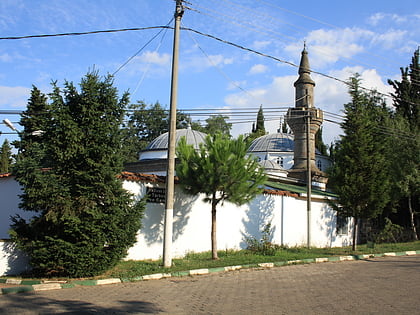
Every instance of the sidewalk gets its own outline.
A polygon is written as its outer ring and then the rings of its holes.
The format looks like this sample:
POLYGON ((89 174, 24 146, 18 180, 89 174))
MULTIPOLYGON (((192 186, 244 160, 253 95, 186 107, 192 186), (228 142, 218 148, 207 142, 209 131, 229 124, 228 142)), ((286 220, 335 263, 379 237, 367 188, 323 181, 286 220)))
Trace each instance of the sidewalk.
POLYGON ((186 271, 181 271, 170 273, 160 273, 140 276, 133 278, 124 279, 114 278, 95 280, 72 280, 68 281, 40 280, 27 280, 12 278, 5 279, 5 278, 0 279, 0 294, 23 293, 23 292, 42 291, 64 289, 69 288, 73 288, 77 286, 93 286, 109 284, 116 284, 126 282, 130 282, 148 280, 156 280, 165 278, 190 276, 233 271, 237 270, 255 268, 270 268, 288 265, 314 263, 365 260, 371 258, 420 255, 420 250, 415 251, 395 252, 375 254, 323 257, 310 259, 294 260, 265 263, 222 267, 197 269, 186 271))

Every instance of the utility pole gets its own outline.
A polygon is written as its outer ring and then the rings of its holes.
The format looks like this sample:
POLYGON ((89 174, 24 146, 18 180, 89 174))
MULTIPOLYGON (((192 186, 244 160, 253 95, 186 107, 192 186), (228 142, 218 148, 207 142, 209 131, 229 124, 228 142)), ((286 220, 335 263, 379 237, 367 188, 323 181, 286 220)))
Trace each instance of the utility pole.
POLYGON ((171 267, 172 263, 171 249, 172 245, 173 225, 174 190, 175 157, 176 135, 176 112, 177 102, 178 70, 179 48, 179 36, 181 20, 184 11, 182 5, 182 0, 176 0, 176 7, 174 16, 175 20, 173 48, 172 70, 171 88, 169 134, 168 152, 166 182, 166 195, 165 202, 164 225, 163 263, 164 267, 171 267))
POLYGON ((311 187, 312 183, 311 172, 311 165, 310 142, 310 136, 311 120, 310 111, 307 111, 306 138, 306 143, 307 171, 307 247, 310 248, 311 240, 311 187))

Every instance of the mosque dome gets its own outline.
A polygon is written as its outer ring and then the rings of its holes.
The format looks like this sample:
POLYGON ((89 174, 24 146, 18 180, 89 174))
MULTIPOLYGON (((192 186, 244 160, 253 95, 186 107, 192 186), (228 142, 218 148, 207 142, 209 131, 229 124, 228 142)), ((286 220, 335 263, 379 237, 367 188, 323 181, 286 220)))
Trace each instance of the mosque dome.
MULTIPOLYGON (((169 139, 169 133, 167 132, 154 139, 140 154, 140 160, 155 159, 163 159, 167 158, 167 154, 169 139)), ((176 129, 176 146, 182 137, 185 137, 188 145, 193 145, 194 149, 199 149, 200 143, 203 143, 206 136, 206 134, 195 130, 192 130, 190 126, 186 129, 176 129)))
POLYGON ((261 167, 268 171, 282 171, 283 169, 279 164, 272 160, 261 160, 259 163, 261 167))
POLYGON ((248 149, 248 153, 257 152, 293 152, 294 148, 293 135, 284 133, 274 133, 272 134, 268 134, 255 139, 252 142, 248 149))

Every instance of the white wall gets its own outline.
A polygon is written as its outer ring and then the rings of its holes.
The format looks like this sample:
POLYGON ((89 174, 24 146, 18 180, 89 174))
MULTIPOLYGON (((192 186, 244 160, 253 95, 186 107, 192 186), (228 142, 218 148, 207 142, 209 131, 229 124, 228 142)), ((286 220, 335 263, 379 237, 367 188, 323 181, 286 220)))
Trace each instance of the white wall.
POLYGON ((22 192, 19 184, 15 180, 13 176, 6 177, 0 178, 0 239, 8 239, 9 237, 8 232, 10 228, 11 221, 10 217, 18 214, 25 219, 32 217, 32 213, 19 209, 20 200, 19 196, 22 192))
MULTIPOLYGON (((238 207, 228 202, 218 207, 217 218, 217 232, 218 250, 246 248, 245 237, 252 237, 260 238, 265 224, 271 222, 273 231, 273 243, 291 246, 306 245, 307 235, 307 229, 306 200, 287 196, 269 195, 260 195, 248 204, 238 207)), ((174 257, 180 257, 189 252, 202 252, 211 250, 211 217, 210 204, 203 202, 203 195, 197 196, 190 196, 183 193, 180 188, 176 187, 174 210, 173 244, 172 253, 174 257)), ((126 259, 140 260, 145 259, 159 259, 163 252, 163 226, 164 204, 148 203, 142 223, 142 227, 137 236, 137 242, 129 251, 126 259)), ((325 202, 313 201, 311 216, 311 232, 312 246, 321 247, 329 247, 351 245, 351 228, 347 235, 336 235, 336 217, 334 211, 328 207, 325 202)), ((9 216, 18 213, 29 218, 31 214, 18 210, 20 188, 13 178, 0 178, 0 188, 1 212, 0 231, 3 238, 8 238, 7 231, 10 225, 9 216)), ((0 275, 13 274, 28 269, 27 258, 16 250, 10 242, 0 242, 0 275)), ((164 184, 124 181, 123 186, 139 198, 145 195, 147 186, 164 188, 164 184)))
MULTIPOLYGON (((303 246, 307 244, 307 221, 306 200, 286 196, 268 195, 260 195, 249 204, 239 207, 227 202, 217 208, 217 241, 219 250, 246 248, 245 237, 261 237, 261 231, 267 223, 271 222, 273 231, 273 243, 291 246, 303 246)), ((176 186, 174 213, 174 227, 172 255, 179 258, 189 252, 196 252, 209 251, 211 247, 211 217, 210 204, 203 202, 204 195, 191 197, 185 194, 176 186)), ((163 226, 164 204, 148 203, 143 221, 143 227, 138 233, 137 242, 129 251, 127 258, 136 260, 147 259, 159 259, 163 252, 163 226)), ((324 202, 313 200, 311 210, 311 246, 320 247, 336 247, 350 244, 350 230, 348 235, 336 235, 336 219, 335 212, 324 202)), ((153 186, 149 184, 125 181, 124 187, 135 194, 144 195, 146 185, 153 186)))

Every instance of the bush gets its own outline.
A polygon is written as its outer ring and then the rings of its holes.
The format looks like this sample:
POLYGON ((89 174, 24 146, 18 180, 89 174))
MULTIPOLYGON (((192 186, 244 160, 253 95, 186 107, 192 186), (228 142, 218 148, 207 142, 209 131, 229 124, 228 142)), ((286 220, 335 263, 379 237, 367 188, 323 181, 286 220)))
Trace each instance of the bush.
POLYGON ((247 244, 247 250, 248 250, 254 253, 269 256, 275 255, 276 251, 282 248, 278 245, 271 242, 273 232, 271 227, 271 223, 267 223, 261 232, 261 239, 258 239, 253 236, 248 236, 244 238, 247 244))

